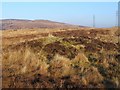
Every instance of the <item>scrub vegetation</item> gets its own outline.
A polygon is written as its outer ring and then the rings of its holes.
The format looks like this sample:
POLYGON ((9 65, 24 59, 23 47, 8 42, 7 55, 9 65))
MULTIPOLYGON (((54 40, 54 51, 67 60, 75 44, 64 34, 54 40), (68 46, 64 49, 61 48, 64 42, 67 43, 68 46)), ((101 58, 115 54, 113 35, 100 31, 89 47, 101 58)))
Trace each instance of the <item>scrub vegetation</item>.
POLYGON ((28 30, 24 32, 29 32, 29 35, 25 34, 23 35, 18 32, 22 32, 21 33, 25 31, 23 30, 8 30, 2 31, 3 35, 2 60, 2 66, 3 76, 2 74, 3 82, 3 88, 120 88, 120 46, 118 42, 118 38, 116 34, 117 30, 115 27, 114 28, 98 29, 93 29, 89 28, 68 30, 67 29, 63 31, 62 30, 58 30, 53 32, 46 32, 42 33, 40 32, 36 34, 32 33, 30 35, 30 32, 37 32, 37 30, 28 30), (9 33, 13 34, 13 36, 8 35, 9 33), (15 36, 14 37, 14 33, 19 33, 15 36))

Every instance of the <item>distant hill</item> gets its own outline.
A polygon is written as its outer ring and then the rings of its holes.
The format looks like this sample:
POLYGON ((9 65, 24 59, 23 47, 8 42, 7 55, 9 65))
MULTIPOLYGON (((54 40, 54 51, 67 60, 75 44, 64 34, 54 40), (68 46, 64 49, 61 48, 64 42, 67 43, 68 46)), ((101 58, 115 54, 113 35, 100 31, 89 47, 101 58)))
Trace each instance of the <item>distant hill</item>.
POLYGON ((15 19, 2 19, 4 20, 0 20, 1 21, 3 22, 0 24, 0 30, 15 29, 26 29, 41 28, 76 28, 83 27, 85 26, 72 25, 64 23, 57 22, 46 20, 29 20, 15 19))

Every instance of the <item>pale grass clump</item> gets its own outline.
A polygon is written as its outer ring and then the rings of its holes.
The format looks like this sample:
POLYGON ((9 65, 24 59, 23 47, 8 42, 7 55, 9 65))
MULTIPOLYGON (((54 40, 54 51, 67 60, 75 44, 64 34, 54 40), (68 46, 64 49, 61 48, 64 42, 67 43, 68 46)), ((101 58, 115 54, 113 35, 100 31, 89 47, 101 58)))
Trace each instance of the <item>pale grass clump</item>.
POLYGON ((85 53, 79 53, 72 61, 72 66, 75 67, 83 67, 81 68, 88 67, 90 65, 90 61, 89 63, 88 58, 83 54, 85 53))
POLYGON ((8 51, 4 51, 2 55, 3 57, 2 63, 3 65, 3 73, 5 76, 7 72, 8 74, 8 76, 12 74, 21 74, 21 69, 24 68, 24 59, 23 61, 24 54, 22 50, 17 50, 19 51, 15 50, 14 51, 9 49, 8 51), (7 70, 8 71, 5 70, 4 72, 5 67, 7 70))
POLYGON ((112 80, 113 83, 115 83, 115 86, 118 88, 120 88, 120 83, 118 78, 117 77, 113 77, 112 80))
MULTIPOLYGON (((31 49, 26 49, 26 51, 25 51, 24 61, 25 61, 25 68, 27 66, 26 70, 27 69, 27 71, 31 72, 32 71, 39 73, 39 74, 44 74, 44 75, 47 75, 47 72, 48 70, 47 69, 48 69, 49 65, 47 64, 47 60, 46 57, 45 57, 44 52, 41 52, 41 55, 38 56, 37 54, 33 53, 33 51, 31 49), (27 68, 28 68, 28 69, 27 68)), ((24 69, 24 68, 23 68, 24 69)))
POLYGON ((98 69, 92 66, 91 66, 84 71, 84 75, 82 77, 82 83, 85 85, 89 85, 90 83, 95 84, 102 82, 104 80, 103 76, 99 73, 98 69))
POLYGON ((100 63, 106 68, 109 68, 109 64, 107 59, 105 57, 102 61, 104 62, 100 63))
POLYGON ((9 69, 13 69, 14 71, 13 73, 17 74, 21 74, 30 73, 37 72, 41 74, 47 74, 47 70, 48 66, 47 62, 42 59, 44 58, 45 60, 45 57, 42 53, 41 58, 39 55, 39 57, 30 49, 32 48, 26 47, 23 51, 23 49, 18 50, 18 51, 16 50, 12 51, 14 50, 10 51, 10 50, 7 52, 3 54, 3 63, 5 67, 9 67, 9 69))
POLYGON ((17 63, 21 62, 21 61, 23 58, 24 54, 22 52, 24 51, 20 50, 16 51, 18 50, 14 50, 14 51, 9 49, 8 51, 3 52, 2 57, 3 55, 3 59, 2 63, 3 61, 3 66, 6 65, 10 65, 11 66, 17 63))
POLYGON ((103 79, 102 75, 100 74, 97 68, 93 67, 89 61, 88 62, 88 58, 83 54, 85 53, 79 53, 72 61, 72 65, 74 69, 76 72, 76 74, 81 75, 81 82, 80 80, 81 84, 85 85, 89 85, 91 83, 95 83, 96 84, 102 81, 103 79))
POLYGON ((74 72, 71 66, 71 61, 69 59, 57 54, 56 54, 54 58, 50 63, 50 67, 49 68, 51 76, 55 77, 59 77, 66 76, 73 74, 74 72))

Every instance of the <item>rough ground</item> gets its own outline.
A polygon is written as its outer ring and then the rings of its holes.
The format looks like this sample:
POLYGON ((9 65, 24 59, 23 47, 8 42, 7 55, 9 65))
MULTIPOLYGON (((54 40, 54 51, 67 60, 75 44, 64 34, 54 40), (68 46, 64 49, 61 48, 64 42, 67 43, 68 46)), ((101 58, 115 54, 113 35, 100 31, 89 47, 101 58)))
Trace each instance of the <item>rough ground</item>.
POLYGON ((118 41, 117 33, 117 28, 95 29, 85 28, 87 29, 65 30, 52 30, 54 31, 48 30, 42 32, 38 30, 19 30, 13 31, 15 30, 10 30, 2 31, 3 35, 3 53, 2 51, 3 59, 2 69, 3 73, 2 77, 3 79, 3 87, 6 88, 74 88, 120 88, 120 52, 119 54, 120 49, 118 41))

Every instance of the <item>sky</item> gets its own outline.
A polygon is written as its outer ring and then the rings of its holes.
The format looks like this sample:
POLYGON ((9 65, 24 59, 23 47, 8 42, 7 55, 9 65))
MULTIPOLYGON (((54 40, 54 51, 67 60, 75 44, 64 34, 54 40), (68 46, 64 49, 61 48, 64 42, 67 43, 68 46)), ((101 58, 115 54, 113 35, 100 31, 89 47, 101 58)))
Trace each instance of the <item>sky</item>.
POLYGON ((0 17, 2 19, 25 19, 34 20, 39 19, 50 20, 54 21, 61 22, 78 25, 87 26, 93 26, 93 14, 95 17, 95 26, 98 27, 112 27, 116 25, 116 13, 118 9, 118 3, 116 2, 3 2, 2 5, 2 17, 0 17))

